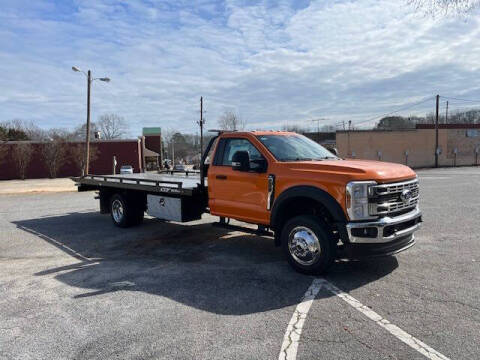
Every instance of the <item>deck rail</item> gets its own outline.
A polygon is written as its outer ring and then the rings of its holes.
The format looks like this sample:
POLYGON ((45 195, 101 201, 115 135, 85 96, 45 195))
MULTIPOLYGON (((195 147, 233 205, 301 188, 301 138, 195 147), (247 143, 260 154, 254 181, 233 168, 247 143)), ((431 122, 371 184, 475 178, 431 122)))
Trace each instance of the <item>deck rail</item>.
POLYGON ((130 189, 158 193, 192 195, 192 189, 183 187, 183 183, 179 181, 160 180, 144 178, 134 178, 103 175, 83 175, 85 176, 71 178, 79 188, 79 192, 83 189, 99 189, 105 187, 130 189))

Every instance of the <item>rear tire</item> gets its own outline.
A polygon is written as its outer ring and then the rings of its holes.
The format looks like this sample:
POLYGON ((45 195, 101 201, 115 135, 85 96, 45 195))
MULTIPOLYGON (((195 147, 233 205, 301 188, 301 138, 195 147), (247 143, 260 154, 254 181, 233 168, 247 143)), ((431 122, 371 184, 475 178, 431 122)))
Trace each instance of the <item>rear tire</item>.
POLYGON ((138 225, 143 222, 144 215, 144 211, 141 205, 121 194, 114 194, 110 200, 110 211, 112 220, 115 225, 122 228, 138 225))
POLYGON ((334 262, 336 255, 336 244, 333 237, 325 223, 317 217, 310 215, 301 215, 290 219, 284 226, 282 230, 281 237, 282 247, 289 263, 297 271, 305 274, 314 275, 324 274, 334 262))

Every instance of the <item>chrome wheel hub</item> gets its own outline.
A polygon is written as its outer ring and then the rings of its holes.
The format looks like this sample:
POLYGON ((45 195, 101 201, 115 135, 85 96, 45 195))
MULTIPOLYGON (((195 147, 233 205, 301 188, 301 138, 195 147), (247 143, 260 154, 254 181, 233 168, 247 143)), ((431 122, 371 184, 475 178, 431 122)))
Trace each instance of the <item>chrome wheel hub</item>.
POLYGON ((304 265, 310 265, 316 262, 321 253, 321 249, 319 241, 314 232, 310 229, 306 227, 300 226, 295 228, 289 233, 288 245, 289 251, 292 256, 299 264, 304 265))
POLYGON ((122 222, 124 210, 123 207, 123 206, 120 200, 117 199, 113 201, 112 205, 112 209, 111 209, 114 220, 118 223, 122 222))

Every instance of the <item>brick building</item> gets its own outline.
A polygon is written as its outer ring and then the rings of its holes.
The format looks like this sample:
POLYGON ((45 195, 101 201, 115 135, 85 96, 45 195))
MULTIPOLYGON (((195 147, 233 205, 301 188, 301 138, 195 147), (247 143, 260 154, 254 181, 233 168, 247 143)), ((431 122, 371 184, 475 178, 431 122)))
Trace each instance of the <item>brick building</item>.
MULTIPOLYGON (((113 171, 113 156, 115 156, 117 161, 116 170, 117 174, 122 165, 130 165, 134 168, 134 172, 139 172, 143 171, 143 148, 142 139, 131 139, 127 140, 91 140, 91 146, 92 152, 97 153, 90 165, 90 174, 111 174, 113 171)), ((2 147, 7 149, 0 164, 0 180, 17 179, 20 177, 13 155, 14 148, 20 143, 29 143, 32 147, 33 153, 26 170, 26 178, 45 178, 49 177, 48 167, 44 158, 42 148, 48 143, 44 142, 26 141, 21 142, 14 141, 2 143, 2 147)), ((73 156, 76 148, 85 142, 66 142, 62 144, 65 154, 65 160, 63 164, 59 169, 57 177, 79 176, 80 172, 78 162, 78 157, 73 156)))

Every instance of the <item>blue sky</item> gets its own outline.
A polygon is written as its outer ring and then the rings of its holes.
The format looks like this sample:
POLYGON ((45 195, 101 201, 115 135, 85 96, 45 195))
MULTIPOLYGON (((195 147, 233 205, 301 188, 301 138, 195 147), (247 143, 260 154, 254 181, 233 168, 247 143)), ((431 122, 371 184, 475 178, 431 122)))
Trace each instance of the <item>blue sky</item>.
MULTIPOLYGON (((377 116, 437 94, 480 100, 480 13, 477 9, 466 16, 427 16, 408 5, 406 0, 310 1, 209 1, 165 1, 3 0, 0 15, 0 64, 2 90, 0 94, 0 122, 17 118, 32 121, 43 128, 56 127, 71 128, 85 122, 86 82, 82 74, 72 72, 71 65, 92 70, 95 77, 109 76, 111 83, 94 82, 92 89, 92 116, 94 120, 106 112, 114 112, 125 117, 131 128, 131 136, 139 135, 143 126, 154 126, 194 133, 199 113, 199 97, 204 96, 207 128, 214 128, 221 113, 227 109, 237 111, 246 121, 249 129, 278 129, 284 125, 314 126, 309 119, 324 118, 322 125, 352 120, 354 124, 373 125, 377 116)), ((434 109, 434 102, 430 101, 410 109, 402 114, 423 114, 434 109)), ((465 105, 452 103, 452 107, 465 105)))

